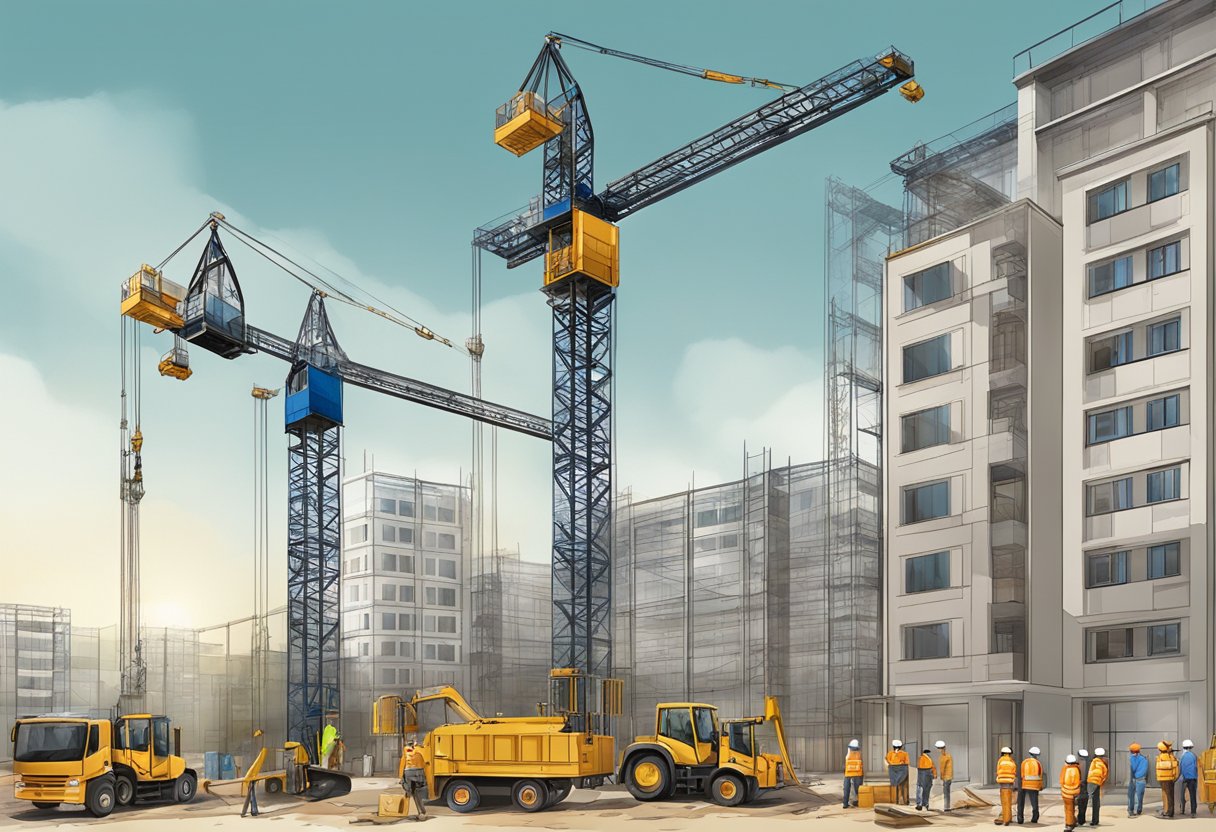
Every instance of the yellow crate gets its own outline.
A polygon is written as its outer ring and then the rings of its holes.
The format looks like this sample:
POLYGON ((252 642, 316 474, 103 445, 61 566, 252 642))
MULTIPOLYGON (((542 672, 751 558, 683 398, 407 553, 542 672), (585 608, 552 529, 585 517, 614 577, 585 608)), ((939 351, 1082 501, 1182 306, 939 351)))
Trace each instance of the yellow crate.
POLYGON ((894 802, 894 789, 888 784, 874 784, 870 786, 873 804, 890 803, 894 802))
POLYGON ((521 92, 498 110, 494 138, 495 143, 517 156, 521 156, 560 134, 563 127, 561 122, 552 117, 540 96, 533 92, 521 92))
POLYGON ((874 797, 873 787, 869 785, 861 785, 858 791, 857 799, 859 808, 873 808, 875 802, 874 797))
POLYGON ((185 288, 165 278, 162 273, 144 263, 140 270, 122 283, 121 314, 163 329, 179 329, 183 324, 183 320, 177 313, 177 304, 185 297, 185 288))
POLYGON ((409 808, 409 802, 407 797, 403 794, 383 793, 379 795, 378 816, 383 817, 404 817, 408 814, 409 808))
POLYGON ((556 228, 550 232, 550 249, 546 257, 544 284, 548 286, 574 274, 581 274, 612 287, 619 286, 619 229, 614 225, 575 208, 571 225, 556 228), (564 241, 568 237, 570 241, 568 245, 556 247, 559 239, 564 241))

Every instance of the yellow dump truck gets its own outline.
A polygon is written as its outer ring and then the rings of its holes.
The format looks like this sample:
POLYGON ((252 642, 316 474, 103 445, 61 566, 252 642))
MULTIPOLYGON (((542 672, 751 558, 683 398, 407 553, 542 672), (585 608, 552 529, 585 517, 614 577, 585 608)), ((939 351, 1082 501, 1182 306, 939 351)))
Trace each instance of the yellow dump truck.
POLYGON ((571 669, 556 669, 550 673, 551 701, 548 715, 488 718, 480 716, 456 690, 449 686, 421 691, 408 700, 398 696, 379 697, 373 707, 373 733, 400 736, 404 740, 419 733, 419 709, 443 708, 436 724, 420 739, 428 796, 431 800, 442 798, 452 810, 463 813, 477 810, 483 794, 509 794, 517 808, 529 812, 544 810, 564 800, 573 788, 596 788, 614 774, 615 746, 609 727, 610 718, 620 713, 622 689, 620 680, 592 680, 571 669))
POLYGON ((162 715, 132 714, 115 720, 53 715, 17 720, 9 736, 14 744, 13 765, 16 798, 31 801, 37 808, 52 808, 62 803, 84 805, 94 817, 105 817, 117 806, 133 805, 137 800, 167 799, 188 803, 196 795, 197 775, 180 756, 180 732, 173 731, 174 753, 170 753, 170 719, 162 715))
POLYGON ((627 747, 622 757, 619 779, 636 799, 646 801, 670 798, 679 793, 705 795, 720 805, 731 806, 754 800, 763 790, 781 787, 787 781, 798 784, 787 750, 779 706, 776 697, 765 697, 765 715, 724 721, 719 726, 716 706, 686 702, 659 704, 656 709, 655 734, 639 737, 627 747), (757 728, 770 721, 775 729, 780 755, 763 753, 756 736, 757 728))

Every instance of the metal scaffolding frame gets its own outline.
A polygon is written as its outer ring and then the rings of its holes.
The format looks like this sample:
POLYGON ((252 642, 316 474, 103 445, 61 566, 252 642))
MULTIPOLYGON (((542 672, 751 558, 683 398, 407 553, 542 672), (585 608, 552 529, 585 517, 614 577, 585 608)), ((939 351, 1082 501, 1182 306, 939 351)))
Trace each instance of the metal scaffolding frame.
MULTIPOLYGON (((69 609, 19 604, 0 604, 0 721, 7 729, 17 717, 67 710, 71 685, 71 613, 69 609)), ((0 745, 0 761, 11 760, 12 746, 6 741, 0 745)))

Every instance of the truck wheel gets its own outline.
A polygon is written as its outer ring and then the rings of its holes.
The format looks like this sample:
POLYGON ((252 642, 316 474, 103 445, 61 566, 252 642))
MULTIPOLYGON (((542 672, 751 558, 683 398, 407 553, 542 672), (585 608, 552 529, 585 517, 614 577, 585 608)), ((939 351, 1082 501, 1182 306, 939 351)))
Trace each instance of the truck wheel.
POLYGON ((649 801, 669 796, 668 792, 672 779, 665 760, 659 754, 650 753, 640 755, 632 760, 626 772, 626 786, 630 793, 639 801, 649 801))
POLYGON ((759 786, 758 781, 753 778, 749 778, 745 803, 750 803, 755 801, 760 795, 762 790, 759 786))
POLYGON ((194 798, 196 790, 196 779, 194 775, 187 772, 179 776, 176 780, 173 787, 173 796, 176 803, 185 803, 189 802, 194 798))
POLYGON ((476 785, 471 781, 463 779, 457 779, 450 782, 444 792, 445 801, 451 810, 460 813, 467 813, 475 811, 480 803, 480 794, 476 785))
POLYGON ((134 803, 136 791, 134 781, 129 777, 125 775, 118 775, 115 780, 115 801, 117 806, 123 807, 128 806, 134 803))
POLYGON ((570 780, 549 781, 550 798, 547 807, 551 807, 556 805, 563 801, 571 793, 573 785, 570 780))
POLYGON ((58 807, 60 803, 52 802, 46 802, 34 801, 33 804, 36 808, 41 809, 53 809, 58 807))
POLYGON ((740 804, 745 796, 747 787, 741 778, 733 774, 722 774, 712 782, 710 789, 712 799, 721 806, 735 806, 740 804))
POLYGON ((519 780, 514 783, 512 789, 512 799, 516 807, 526 812, 536 812, 546 808, 549 803, 550 795, 548 784, 543 780, 527 778, 519 780))
POLYGON ((283 788, 283 784, 281 780, 276 777, 265 780, 264 791, 268 794, 277 794, 281 792, 283 788))
POLYGON ((115 805, 115 792, 113 779, 105 776, 90 783, 86 791, 85 806, 94 817, 101 818, 108 816, 112 811, 115 805))

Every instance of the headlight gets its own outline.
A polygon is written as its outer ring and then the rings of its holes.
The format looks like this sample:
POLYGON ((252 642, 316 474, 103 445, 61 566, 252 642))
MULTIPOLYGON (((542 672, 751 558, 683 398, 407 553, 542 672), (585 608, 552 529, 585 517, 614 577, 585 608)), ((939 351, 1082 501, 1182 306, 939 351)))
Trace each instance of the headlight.
POLYGON ((80 781, 77 779, 72 779, 67 782, 68 787, 77 787, 80 785, 80 781))
POLYGON ((23 781, 15 781, 14 785, 16 789, 23 789, 27 786, 23 781))

